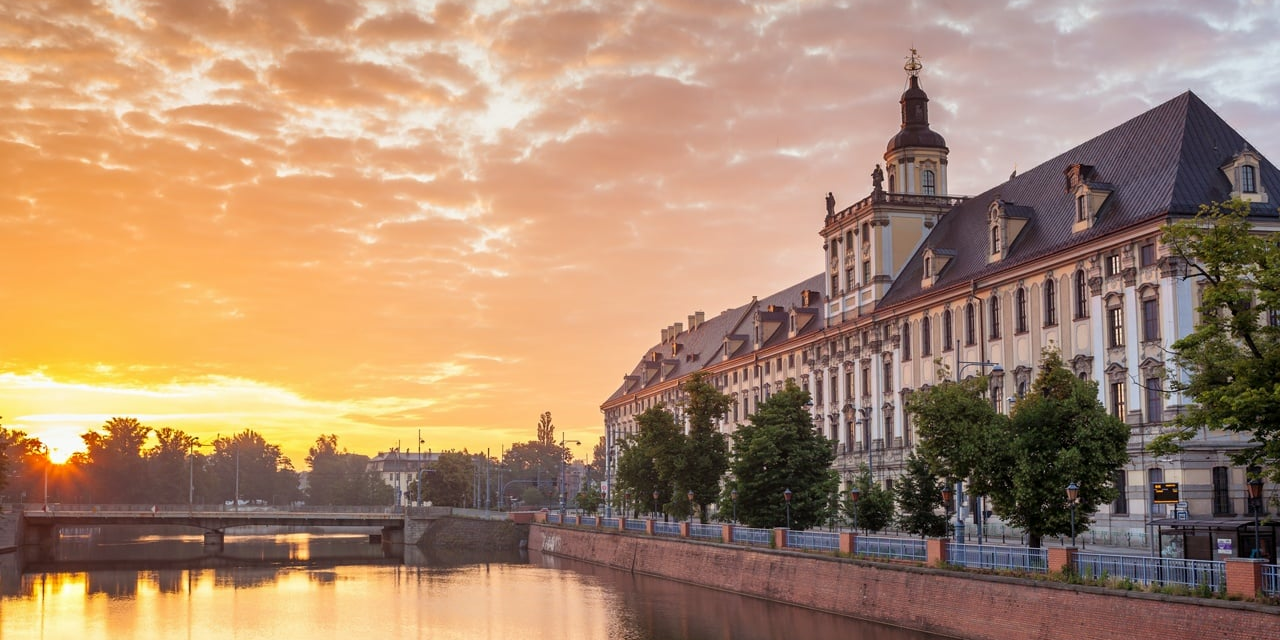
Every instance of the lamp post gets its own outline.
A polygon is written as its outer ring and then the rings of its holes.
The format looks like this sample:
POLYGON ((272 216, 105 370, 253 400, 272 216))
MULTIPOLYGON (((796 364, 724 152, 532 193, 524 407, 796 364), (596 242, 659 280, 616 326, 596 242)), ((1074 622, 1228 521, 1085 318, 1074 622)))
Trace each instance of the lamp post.
POLYGON ((655 520, 657 519, 658 509, 658 505, 659 491, 655 489, 652 493, 653 503, 653 509, 652 513, 655 520))
POLYGON ((944 512, 949 515, 952 507, 953 490, 950 485, 944 482, 941 489, 941 493, 944 504, 944 512))
POLYGON ((48 471, 51 464, 50 455, 49 457, 50 451, 48 445, 42 445, 44 450, 45 458, 43 466, 43 483, 44 491, 43 510, 47 512, 48 510, 48 471))
POLYGON ((1260 546, 1260 517, 1263 482, 1260 478, 1254 478, 1247 482, 1250 505, 1254 515, 1255 525, 1254 534, 1255 542, 1253 550, 1250 555, 1251 558, 1257 558, 1262 557, 1260 546))
POLYGON ((1066 488, 1066 493, 1071 509, 1071 531, 1072 547, 1076 547, 1076 534, 1075 529, 1076 507, 1078 500, 1079 487, 1075 482, 1071 482, 1066 488))
POLYGON ((792 492, 788 487, 784 492, 784 500, 786 508, 786 516, 787 530, 791 529, 790 505, 792 496, 792 492))
POLYGON ((853 527, 856 532, 858 528, 858 510, 857 506, 860 498, 860 490, 857 486, 853 486, 849 491, 849 495, 851 504, 851 510, 853 518, 853 527))
POLYGON ((862 425, 863 440, 867 453, 867 461, 868 471, 874 483, 874 477, 873 454, 871 432, 871 421, 872 409, 871 405, 858 408, 859 419, 858 422, 862 425))
POLYGON ((731 490, 730 496, 733 507, 733 520, 734 524, 737 524, 737 508, 738 492, 736 488, 731 490))
POLYGON ((695 496, 694 492, 690 489, 687 493, 687 500, 688 498, 690 512, 689 513, 689 523, 692 524, 692 521, 694 509, 694 505, 693 503, 695 496))
POLYGON ((567 495, 567 487, 566 466, 565 453, 567 452, 566 443, 570 442, 581 447, 581 442, 576 440, 570 441, 566 441, 566 434, 562 433, 561 449, 560 492, 560 509, 561 521, 563 524, 565 518, 567 495))
POLYGON ((627 517, 629 510, 629 504, 631 495, 630 490, 624 491, 624 501, 621 507, 621 517, 627 517))

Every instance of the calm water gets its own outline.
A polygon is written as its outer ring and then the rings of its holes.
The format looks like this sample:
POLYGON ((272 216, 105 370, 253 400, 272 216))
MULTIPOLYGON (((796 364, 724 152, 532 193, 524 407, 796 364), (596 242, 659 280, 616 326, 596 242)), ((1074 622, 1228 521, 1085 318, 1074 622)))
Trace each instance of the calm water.
POLYGON ((222 553, 207 554, 199 536, 142 534, 122 528, 108 528, 62 539, 55 561, 18 567, 16 554, 0 555, 0 639, 185 638, 432 638, 557 639, 708 640, 786 638, 861 640, 931 640, 935 637, 535 554, 429 556, 414 547, 387 549, 367 542, 367 536, 306 534, 230 536, 222 553))

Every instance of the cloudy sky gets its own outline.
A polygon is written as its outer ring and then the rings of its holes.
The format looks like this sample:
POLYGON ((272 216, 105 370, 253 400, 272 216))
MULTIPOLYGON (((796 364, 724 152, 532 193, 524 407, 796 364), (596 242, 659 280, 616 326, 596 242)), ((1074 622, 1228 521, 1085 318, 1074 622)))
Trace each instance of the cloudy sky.
POLYGON ((78 435, 117 414, 187 430, 206 439, 251 427, 282 446, 300 467, 308 445, 323 432, 362 454, 416 443, 419 428, 429 448, 492 449, 533 438, 539 413, 549 411, 566 437, 592 444, 603 432, 599 406, 665 327, 700 309, 710 316, 818 273, 822 265, 820 230, 828 190, 842 208, 870 192, 870 171, 897 129, 904 59, 913 45, 921 53, 934 128, 947 138, 951 192, 976 193, 1190 88, 1264 153, 1280 153, 1280 8, 1275 1, 868 2, 633 0, 611 2, 275 0, 25 0, 0 3, 0 404, 4 426, 40 436, 65 456, 80 445, 78 435))

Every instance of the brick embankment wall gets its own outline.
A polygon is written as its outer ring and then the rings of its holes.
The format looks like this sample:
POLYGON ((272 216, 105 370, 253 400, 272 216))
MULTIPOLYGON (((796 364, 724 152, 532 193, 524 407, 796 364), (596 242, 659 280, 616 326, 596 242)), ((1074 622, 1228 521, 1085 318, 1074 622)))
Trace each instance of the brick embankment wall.
POLYGON ((535 524, 530 531, 529 549, 620 569, 937 634, 975 640, 1107 640, 1118 638, 1273 640, 1280 638, 1280 607, 1112 590, 1027 579, 964 573, 946 569, 877 563, 812 554, 606 532, 583 531, 535 524))
POLYGON ((406 543, 427 547, 461 550, 517 550, 528 537, 529 525, 517 524, 508 520, 490 520, 449 517, 432 521, 420 538, 414 540, 407 536, 406 543))

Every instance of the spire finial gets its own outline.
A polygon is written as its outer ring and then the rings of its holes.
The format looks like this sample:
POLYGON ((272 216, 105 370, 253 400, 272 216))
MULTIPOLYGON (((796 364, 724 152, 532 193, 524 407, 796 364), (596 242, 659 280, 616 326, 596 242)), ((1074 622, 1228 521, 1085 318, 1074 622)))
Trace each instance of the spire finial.
POLYGON ((910 50, 911 54, 908 58, 908 60, 904 65, 904 69, 910 77, 918 77, 919 73, 922 68, 922 65, 916 49, 913 46, 910 50))

